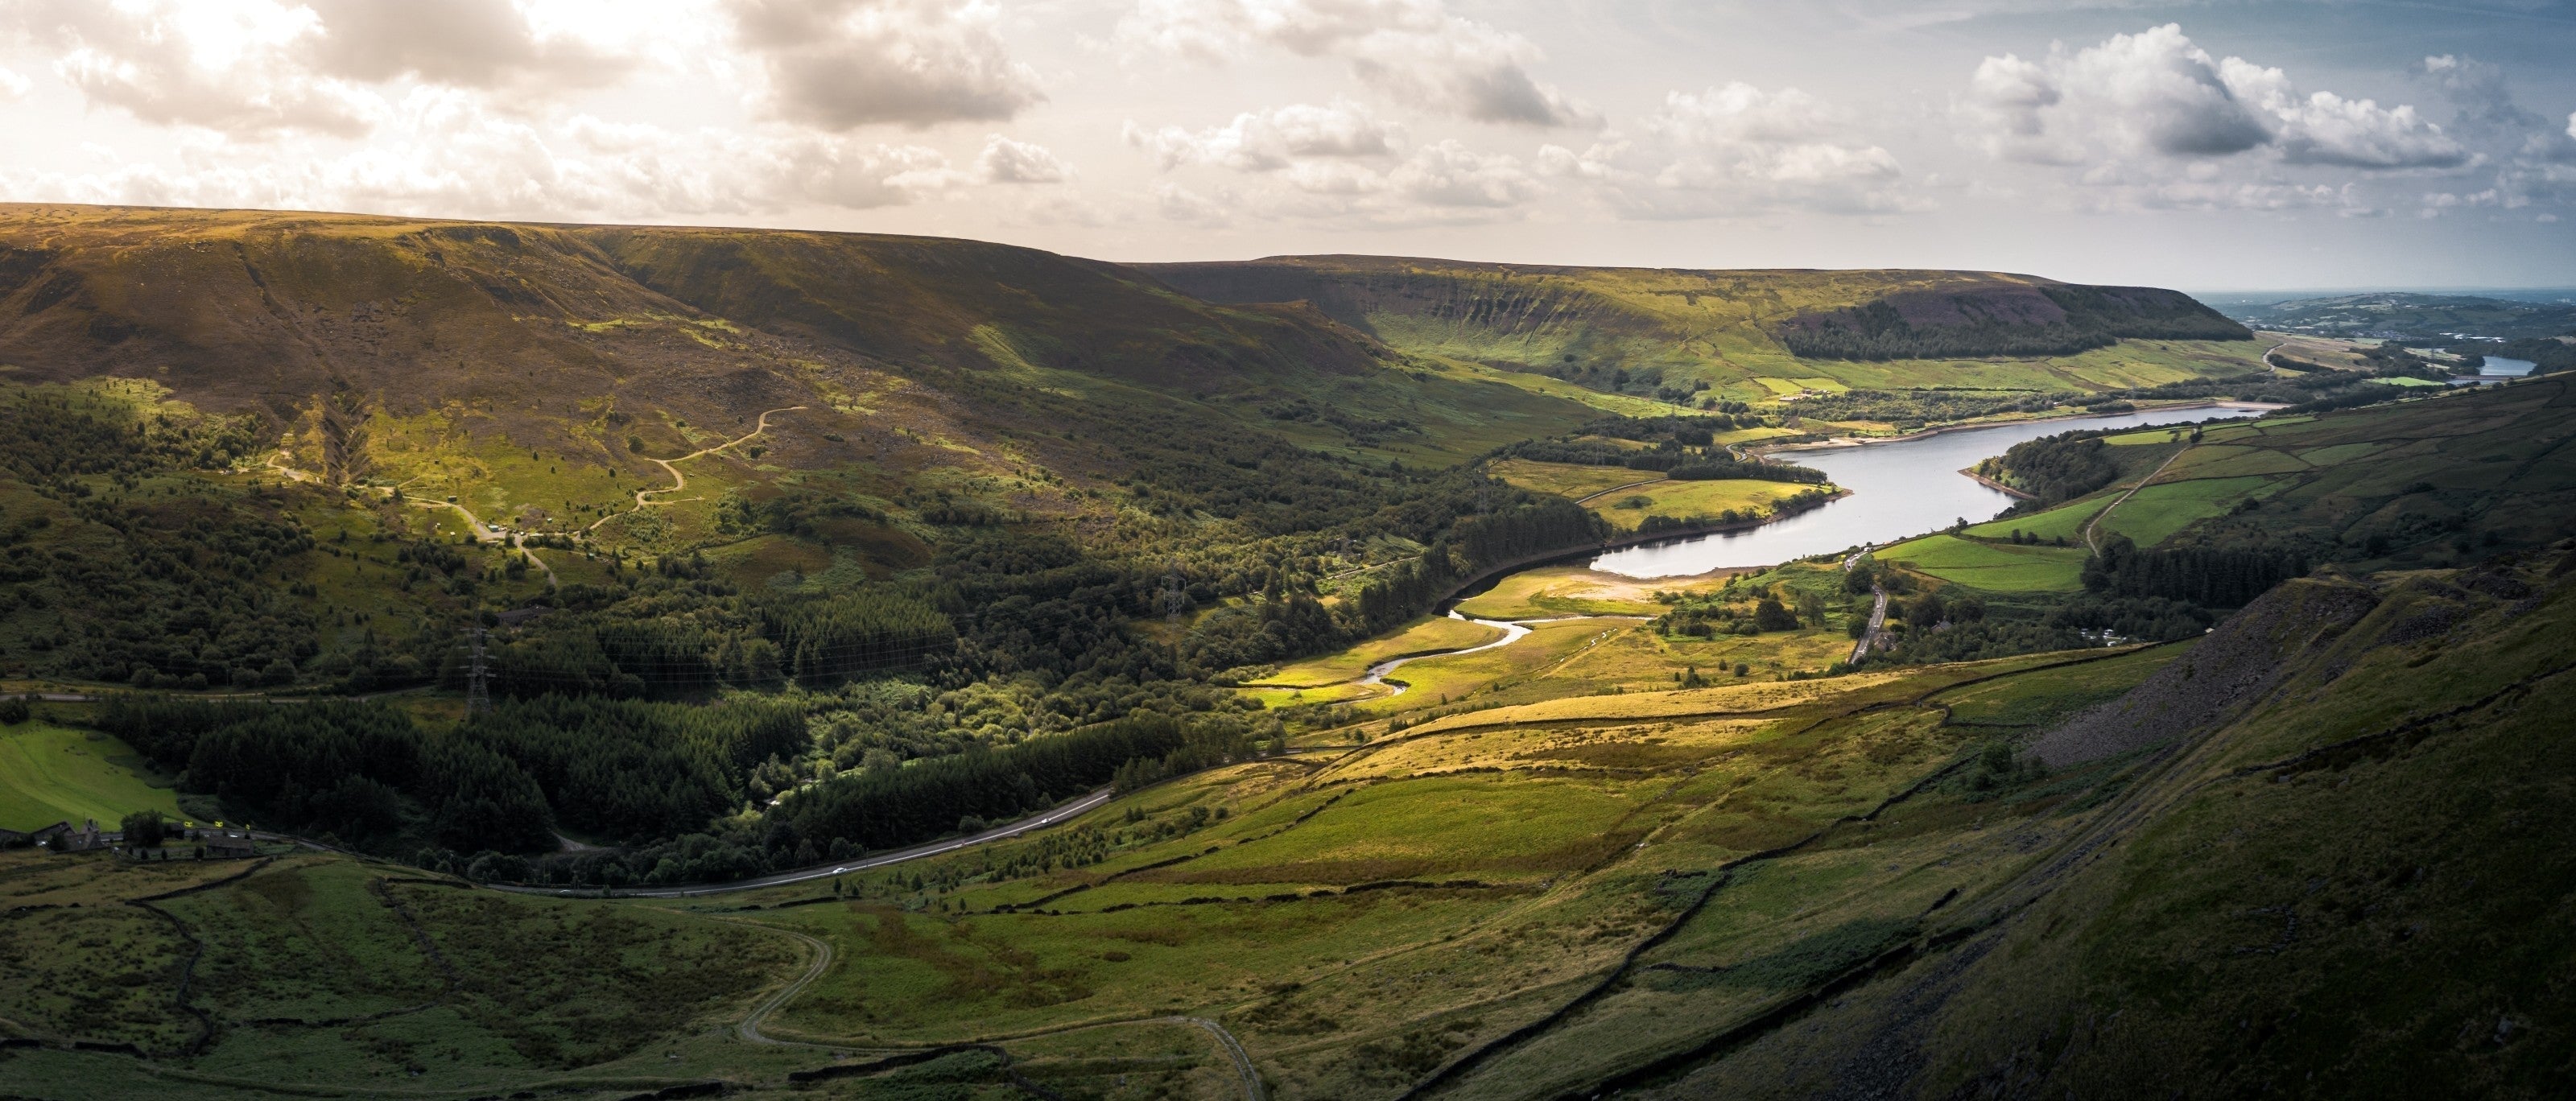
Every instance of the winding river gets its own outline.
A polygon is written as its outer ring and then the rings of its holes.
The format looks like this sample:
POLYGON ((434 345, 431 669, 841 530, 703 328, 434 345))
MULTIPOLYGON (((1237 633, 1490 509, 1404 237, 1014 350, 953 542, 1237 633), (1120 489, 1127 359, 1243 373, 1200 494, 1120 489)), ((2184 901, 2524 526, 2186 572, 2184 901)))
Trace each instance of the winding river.
POLYGON ((2017 443, 2070 430, 2183 424, 2255 415, 2262 407, 2205 406, 2063 419, 1948 431, 1904 440, 1796 450, 1779 456, 1825 472, 1851 495, 1795 517, 1739 531, 1679 538, 1606 552, 1591 560, 1591 569, 1641 579, 1696 575, 1719 569, 1763 566, 1846 548, 1877 545, 1942 529, 1961 519, 1974 523, 1994 518, 2014 499, 1958 472, 2017 443))

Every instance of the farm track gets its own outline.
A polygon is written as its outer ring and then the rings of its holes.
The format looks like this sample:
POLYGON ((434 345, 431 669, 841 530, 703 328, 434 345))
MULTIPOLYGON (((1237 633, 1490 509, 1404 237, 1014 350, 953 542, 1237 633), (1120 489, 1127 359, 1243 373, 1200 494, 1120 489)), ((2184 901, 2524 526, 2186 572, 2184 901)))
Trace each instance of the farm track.
POLYGON ((768 410, 760 413, 754 429, 742 436, 669 460, 649 458, 674 479, 674 486, 662 489, 639 489, 634 491, 635 508, 604 517, 583 529, 585 534, 614 519, 641 511, 644 507, 668 505, 678 502, 647 500, 650 495, 681 492, 687 486, 686 478, 676 465, 747 442, 767 431, 769 417, 777 413, 807 409, 802 405, 768 410))
MULTIPOLYGON (((789 936, 811 949, 811 959, 802 973, 758 1002, 735 1027, 742 1040, 760 1045, 807 1048, 842 1053, 875 1050, 865 1047, 783 1039, 768 1035, 760 1026, 829 970, 834 954, 828 942, 801 932, 735 919, 724 919, 789 936)), ((1217 1021, 1199 1017, 1173 1016, 1122 1022, 1088 1023, 1028 1034, 1021 1039, 1123 1024, 1167 1023, 1194 1027, 1209 1034, 1221 1054, 1233 1065, 1249 1101, 1268 1101, 1257 1068, 1239 1041, 1217 1021)), ((1008 1068, 1009 1055, 994 1044, 971 1044, 962 1046, 1000 1051, 1016 1086, 1036 1096, 1052 1098, 1059 1096, 1008 1068)))

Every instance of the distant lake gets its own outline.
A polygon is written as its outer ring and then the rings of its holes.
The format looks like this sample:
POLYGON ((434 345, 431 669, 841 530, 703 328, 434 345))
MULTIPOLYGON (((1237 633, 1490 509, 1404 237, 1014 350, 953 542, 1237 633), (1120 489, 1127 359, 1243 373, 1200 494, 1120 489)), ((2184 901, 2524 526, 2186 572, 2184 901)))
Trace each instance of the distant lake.
POLYGON ((2532 361, 2488 355, 2476 377, 2461 377, 2452 379, 2450 385, 2480 385, 2512 378, 2528 376, 2536 367, 2536 363, 2532 361))
POLYGON ((2252 416, 2260 410, 2203 407, 2084 417, 1950 432, 1912 440, 1790 452, 1775 456, 1823 471, 1850 495, 1798 516, 1742 531, 1688 537, 1613 550, 1594 558, 1590 568, 1636 578, 1688 576, 1723 568, 1762 566, 1866 544, 1879 545, 1942 529, 1963 518, 1972 523, 1993 519, 2015 500, 1958 472, 2019 442, 2073 430, 2193 423, 2252 416))

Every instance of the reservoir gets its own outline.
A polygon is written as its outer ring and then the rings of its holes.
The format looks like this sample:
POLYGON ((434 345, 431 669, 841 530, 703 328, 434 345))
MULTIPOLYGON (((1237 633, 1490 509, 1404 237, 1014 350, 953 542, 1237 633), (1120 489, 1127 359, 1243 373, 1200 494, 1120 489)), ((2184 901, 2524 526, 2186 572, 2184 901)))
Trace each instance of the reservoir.
POLYGON ((2477 375, 2454 378, 2450 384, 2455 386, 2488 384, 2527 376, 2537 367, 2534 361, 2487 355, 2477 375))
POLYGON ((1790 452, 1775 456, 1823 471, 1851 495, 1797 516, 1746 530, 1680 538, 1608 551, 1591 561, 1591 569, 1637 578, 1687 576, 1725 568, 1762 566, 1862 545, 1879 545, 1943 529, 1963 518, 1972 524, 1994 518, 2015 500, 1958 472, 2017 443, 2070 430, 2183 424, 2256 415, 2261 408, 2200 407, 2083 417, 1945 432, 1917 439, 1790 452))

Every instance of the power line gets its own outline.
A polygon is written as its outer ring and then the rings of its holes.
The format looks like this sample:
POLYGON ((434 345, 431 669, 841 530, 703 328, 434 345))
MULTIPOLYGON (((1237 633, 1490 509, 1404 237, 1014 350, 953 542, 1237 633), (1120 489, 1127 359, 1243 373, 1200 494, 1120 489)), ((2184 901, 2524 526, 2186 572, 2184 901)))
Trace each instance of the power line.
POLYGON ((490 711, 491 703, 488 687, 488 672, 486 660, 486 629, 478 624, 471 631, 471 664, 466 703, 467 714, 471 715, 490 711))

